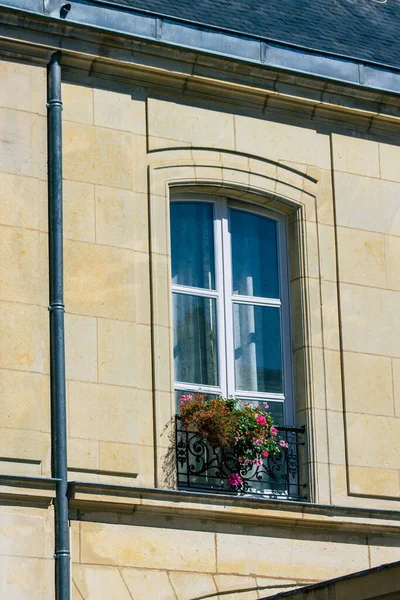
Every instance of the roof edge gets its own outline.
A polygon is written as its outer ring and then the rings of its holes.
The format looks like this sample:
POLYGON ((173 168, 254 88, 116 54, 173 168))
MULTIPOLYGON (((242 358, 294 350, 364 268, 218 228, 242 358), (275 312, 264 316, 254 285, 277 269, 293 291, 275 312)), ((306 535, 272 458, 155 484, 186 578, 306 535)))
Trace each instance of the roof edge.
POLYGON ((43 15, 53 20, 86 26, 144 40, 153 41, 175 47, 182 48, 279 70, 298 75, 305 75, 371 90, 400 94, 400 69, 380 64, 292 45, 273 40, 264 39, 189 21, 110 3, 105 0, 73 0, 68 3, 57 0, 0 0, 0 5, 26 13, 43 15))

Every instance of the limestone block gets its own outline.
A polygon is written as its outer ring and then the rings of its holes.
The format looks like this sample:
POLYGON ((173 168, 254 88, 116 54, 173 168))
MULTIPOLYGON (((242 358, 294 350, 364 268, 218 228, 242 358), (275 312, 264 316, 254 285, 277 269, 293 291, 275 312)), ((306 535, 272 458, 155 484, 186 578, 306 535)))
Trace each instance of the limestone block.
POLYGON ((71 437, 108 441, 116 441, 128 443, 136 443, 138 436, 137 430, 138 426, 137 420, 136 391, 126 387, 70 381, 68 385, 69 399, 69 433, 71 437))
POLYGON ((309 221, 304 222, 305 245, 305 249, 307 265, 307 273, 308 277, 317 278, 320 276, 320 268, 319 245, 317 226, 315 222, 309 221))
POLYGON ((136 192, 134 200, 134 249, 140 252, 148 252, 149 248, 149 223, 148 198, 146 194, 136 192))
POLYGON ((153 98, 148 98, 148 113, 149 135, 174 140, 181 140, 195 146, 235 149, 233 115, 219 110, 181 104, 170 101, 164 101, 153 98))
POLYGON ((370 177, 344 173, 334 172, 335 191, 335 198, 337 225, 347 227, 395 235, 400 235, 400 214, 398 208, 398 199, 400 192, 400 183, 381 180, 370 177))
POLYGON ((130 167, 133 171, 133 189, 135 192, 147 194, 148 182, 147 147, 147 137, 144 135, 132 135, 132 143, 133 163, 130 164, 130 167))
POLYGON ((0 368, 5 368, 48 373, 48 310, 37 306, 7 302, 0 302, 1 323, 0 328, 0 368))
MULTIPOLYGON (((257 577, 256 580, 258 585, 260 589, 259 593, 261 598, 268 598, 277 594, 277 593, 281 593, 295 590, 305 584, 306 580, 303 578, 298 583, 292 580, 288 580, 268 578, 257 577)), ((313 583, 313 581, 309 581, 309 583, 313 583)))
POLYGON ((340 350, 339 333, 339 325, 337 293, 337 284, 334 282, 322 281, 321 285, 322 301, 323 336, 324 347, 333 350, 340 350))
POLYGON ((328 225, 334 225, 334 207, 331 169, 321 169, 313 167, 308 167, 307 174, 317 180, 316 184, 313 182, 308 183, 305 179, 305 189, 316 195, 316 209, 318 222, 328 225))
MULTIPOLYGON (((117 130, 132 131, 135 125, 133 110, 133 103, 131 95, 126 93, 122 93, 110 90, 99 89, 95 88, 93 91, 94 99, 94 124, 102 127, 106 127, 117 130)), ((145 115, 141 115, 142 119, 145 115)), ((141 133, 145 135, 145 131, 141 133)))
POLYGON ((235 126, 236 150, 245 152, 278 161, 288 161, 330 169, 330 153, 329 136, 301 126, 287 124, 244 116, 235 115, 235 126))
POLYGON ((0 404, 2 408, 1 413, 1 425, 4 427, 28 430, 47 431, 49 427, 49 408, 50 404, 49 393, 49 384, 48 377, 40 374, 14 370, 6 370, 2 369, 0 376, 0 404))
POLYGON ((97 243, 130 248, 135 248, 135 196, 131 191, 101 186, 96 186, 96 237, 97 243))
POLYGON ((52 536, 51 525, 46 517, 46 513, 41 514, 33 510, 33 514, 29 514, 11 508, 3 507, 0 513, 0 554, 3 558, 8 555, 11 556, 45 558, 51 556, 52 544, 52 536))
POLYGON ((65 338, 66 360, 66 373, 68 378, 86 381, 97 381, 98 362, 97 349, 98 340, 97 337, 97 323, 95 318, 91 317, 86 317, 67 313, 65 316, 65 338))
POLYGON ((68 179, 127 189, 132 189, 133 180, 132 175, 132 167, 134 159, 133 152, 132 136, 130 133, 67 121, 64 123, 63 134, 64 152, 63 156, 64 162, 64 177, 68 179))
POLYGON ((392 497, 400 497, 400 491, 399 474, 397 470, 392 470, 380 468, 360 467, 349 466, 349 473, 350 492, 356 494, 364 494, 377 497, 381 496, 392 497))
POLYGON ((174 392, 170 391, 156 391, 154 395, 157 424, 159 428, 158 435, 157 444, 166 447, 168 447, 170 443, 170 438, 171 432, 170 425, 172 424, 171 420, 177 412, 177 410, 174 392))
MULTIPOLYGON (((220 597, 230 600, 253 600, 259 597, 256 591, 245 592, 246 589, 257 588, 260 584, 254 577, 227 575, 215 574, 214 578, 218 591, 225 593, 220 597), (233 592, 237 591, 237 593, 233 592)), ((260 596, 264 596, 264 591, 260 592, 260 596)), ((276 592, 280 590, 275 590, 276 592)))
POLYGON ((172 332, 171 328, 154 325, 153 330, 154 334, 154 359, 156 362, 157 367, 154 374, 154 389, 161 391, 170 391, 173 386, 173 373, 172 350, 172 332))
POLYGON ((68 437, 68 466, 69 470, 80 469, 95 471, 99 470, 100 461, 99 456, 99 443, 97 440, 79 439, 68 437))
POLYGON ((138 446, 130 444, 125 444, 113 442, 106 442, 100 441, 100 470, 107 472, 115 472, 132 475, 139 473, 140 467, 140 458, 138 446))
POLYGON ((98 374, 99 382, 125 386, 135 386, 137 381, 135 358, 137 350, 136 347, 137 342, 135 329, 135 325, 130 322, 110 320, 111 319, 98 319, 98 374))
POLYGON ((326 409, 326 401, 325 384, 326 386, 325 378, 326 378, 324 362, 324 350, 317 348, 303 349, 304 356, 304 360, 307 360, 307 355, 311 355, 312 369, 311 381, 313 388, 312 406, 318 409, 326 409))
POLYGON ((29 177, 4 173, 0 173, 0 186, 2 198, 0 205, 0 224, 18 227, 36 229, 40 229, 40 206, 45 202, 47 206, 47 191, 45 182, 29 177))
POLYGON ((380 163, 381 178, 394 181, 400 182, 400 173, 399 169, 400 159, 400 149, 398 146, 390 144, 379 143, 380 163))
POLYGON ((153 386, 152 381, 152 354, 151 333, 151 329, 149 325, 144 325, 138 324, 135 326, 136 338, 136 351, 137 383, 137 387, 144 390, 151 390, 153 386))
POLYGON ((344 364, 345 389, 346 405, 346 410, 350 412, 365 413, 379 415, 393 415, 394 408, 393 403, 392 374, 391 359, 388 357, 356 353, 343 352, 344 364))
POLYGON ((41 272, 40 255, 40 235, 38 231, 11 227, 0 226, 0 300, 37 304, 45 304, 47 300, 44 296, 42 283, 46 278, 46 274, 41 272))
POLYGON ((387 275, 387 288, 400 291, 400 237, 389 236, 385 236, 386 269, 387 275))
POLYGON ((322 463, 326 464, 330 462, 328 443, 328 428, 327 417, 328 419, 327 411, 323 409, 315 409, 313 412, 313 432, 315 448, 316 461, 322 463))
POLYGON ((0 456, 4 458, 9 458, 21 461, 32 461, 39 463, 45 460, 50 441, 48 433, 43 433, 39 431, 18 429, 12 429, 0 428, 0 456))
POLYGON ((171 278, 170 265, 170 260, 168 256, 153 253, 151 256, 153 277, 152 278, 152 286, 154 302, 153 309, 153 319, 155 324, 166 327, 170 326, 172 321, 171 312, 172 311, 170 299, 171 294, 170 283, 171 278))
POLYGON ((46 114, 46 69, 42 66, 5 61, 0 61, 0 107, 8 108, 16 110, 46 114))
POLYGON ((139 454, 139 460, 140 472, 136 478, 131 484, 139 487, 152 488, 158 485, 156 481, 155 474, 154 459, 155 453, 154 446, 147 446, 141 445, 137 447, 139 454))
POLYGON ((371 567, 377 566, 394 562, 400 560, 400 541, 399 536, 394 536, 376 535, 374 536, 368 536, 368 540, 370 545, 371 567))
POLYGON ((134 292, 135 281, 134 274, 134 254, 133 250, 84 243, 66 240, 65 247, 65 301, 69 311, 82 314, 107 318, 116 318, 131 321, 135 321, 134 292))
POLYGON ((305 344, 306 338, 304 326, 305 309, 304 305, 303 288, 305 279, 298 278, 292 282, 290 287, 291 297, 291 313, 293 325, 293 349, 296 350, 302 348, 305 344))
POLYGON ((188 573, 180 572, 170 572, 170 580, 178 599, 181 600, 191 600, 195 597, 209 595, 217 593, 217 589, 211 574, 188 573))
POLYGON ((336 410, 341 412, 343 410, 342 387, 341 365, 340 352, 338 351, 329 350, 325 349, 324 352, 325 371, 326 383, 326 398, 327 408, 330 410, 336 410))
POLYGON ((347 228, 337 227, 339 271, 341 281, 374 287, 386 287, 385 248, 384 237, 382 234, 347 228))
POLYGON ((85 124, 93 124, 93 88, 84 86, 84 85, 73 84, 62 82, 62 89, 63 111, 62 116, 64 121, 72 121, 85 124))
POLYGON ((8 151, 0 153, 0 171, 22 175, 37 177, 45 180, 47 164, 46 158, 47 154, 46 146, 47 132, 47 126, 45 117, 31 113, 20 111, 0 108, 0 138, 8 151))
POLYGON ((345 445, 344 426, 343 415, 341 412, 327 411, 327 421, 329 445, 329 460, 330 464, 339 464, 344 465, 346 464, 345 455, 345 445))
MULTIPOLYGON (((309 324, 311 336, 311 345, 315 347, 323 347, 322 323, 321 318, 321 297, 320 280, 308 278, 306 280, 307 290, 309 298, 309 324)), ((324 336, 326 327, 325 322, 325 314, 324 317, 324 336)), ((325 338, 325 346, 328 347, 327 341, 325 338)), ((332 327, 333 323, 329 326, 332 327)), ((326 310, 328 310, 327 306, 326 310)))
POLYGON ((346 433, 347 439, 349 464, 353 466, 375 467, 385 469, 391 469, 398 470, 400 462, 400 418, 394 418, 371 415, 365 415, 349 413, 346 420, 346 433))
POLYGON ((80 522, 71 520, 70 522, 71 546, 71 560, 73 564, 79 563, 80 553, 80 522))
POLYGON ((109 600, 113 598, 120 600, 132 600, 132 597, 127 588, 121 575, 118 568, 114 567, 95 566, 87 565, 74 565, 73 572, 73 580, 82 597, 86 600, 109 600))
POLYGON ((394 398, 395 410, 396 417, 400 417, 400 359, 392 359, 393 379, 394 398))
POLYGON ((346 284, 341 284, 341 309, 342 319, 343 349, 349 351, 400 357, 400 341, 399 294, 395 292, 346 284))
POLYGON ((153 447, 153 402, 152 404, 153 397, 152 391, 146 390, 138 390, 137 396, 138 414, 138 420, 140 424, 139 429, 139 434, 138 443, 151 446, 153 447))
POLYGON ((214 534, 209 532, 193 531, 182 529, 138 526, 134 525, 116 525, 81 522, 81 558, 84 563, 102 565, 117 565, 121 567, 139 567, 155 569, 164 569, 205 573, 210 572, 215 572, 216 566, 214 534))
POLYGON ((162 149, 179 148, 191 146, 187 141, 174 139, 162 138, 155 136, 148 136, 148 146, 150 151, 158 150, 162 149))
POLYGON ((44 475, 48 472, 46 469, 46 473, 40 460, 30 460, 20 459, 16 460, 11 457, 5 457, 0 460, 0 470, 2 474, 11 475, 20 475, 34 477, 39 477, 44 475))
POLYGON ((151 321, 151 308, 150 285, 150 259, 149 254, 142 252, 135 252, 135 297, 136 319, 136 323, 149 325, 151 321))
POLYGON ((151 245, 151 249, 153 253, 168 255, 170 255, 170 248, 169 231, 167 231, 167 226, 169 230, 169 204, 164 197, 153 196, 151 197, 150 210, 150 225, 151 245))
POLYGON ((336 249, 335 232, 334 227, 329 225, 319 224, 318 229, 319 255, 321 277, 326 280, 331 281, 336 281, 336 249))
POLYGON ((93 184, 64 180, 63 187, 64 213, 63 211, 64 223, 64 237, 70 239, 88 242, 95 242, 96 237, 95 226, 95 212, 94 189, 93 184))
POLYGON ((306 348, 301 348, 294 351, 293 356, 294 375, 296 386, 296 410, 305 410, 308 404, 309 389, 307 373, 307 358, 308 356, 306 348))
POLYGON ((332 134, 333 157, 335 170, 372 177, 380 177, 379 162, 379 148, 378 143, 372 140, 368 140, 344 135, 332 134))
POLYGON ((54 561, 50 556, 48 560, 35 558, 15 557, 8 556, 2 558, 0 562, 0 597, 9 600, 41 600, 54 597, 54 561))
POLYGON ((124 568, 119 570, 134 600, 148 600, 150 597, 158 600, 176 600, 176 596, 169 580, 168 575, 165 571, 151 570, 143 570, 128 568, 124 568))
POLYGON ((234 573, 248 575, 254 574, 268 577, 295 578, 326 579, 368 568, 368 550, 361 538, 348 536, 345 543, 341 543, 328 533, 322 533, 313 536, 299 531, 282 537, 282 531, 272 530, 267 531, 263 530, 263 534, 255 535, 217 534, 218 573, 234 573))

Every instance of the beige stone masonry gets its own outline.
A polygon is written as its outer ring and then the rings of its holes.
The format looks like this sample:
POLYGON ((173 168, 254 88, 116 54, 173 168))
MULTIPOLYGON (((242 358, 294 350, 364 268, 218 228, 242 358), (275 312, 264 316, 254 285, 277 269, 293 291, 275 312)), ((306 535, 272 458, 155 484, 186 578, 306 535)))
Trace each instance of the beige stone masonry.
POLYGON ((400 215, 398 209, 398 199, 400 192, 400 183, 382 180, 369 176, 337 172, 335 169, 334 176, 337 225, 374 232, 400 236, 400 215))

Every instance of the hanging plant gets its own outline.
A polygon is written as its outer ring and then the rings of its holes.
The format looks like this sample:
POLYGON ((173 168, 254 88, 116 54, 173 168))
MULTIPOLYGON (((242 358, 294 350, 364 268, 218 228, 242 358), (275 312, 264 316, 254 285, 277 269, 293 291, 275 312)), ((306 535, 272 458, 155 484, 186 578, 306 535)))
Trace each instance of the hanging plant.
MULTIPOLYGON (((277 430, 274 425, 272 416, 266 412, 268 404, 264 402, 263 407, 240 403, 232 398, 209 398, 205 394, 183 394, 180 399, 180 414, 186 428, 191 431, 197 432, 214 447, 229 447, 236 457, 239 467, 248 468, 252 466, 261 466, 265 458, 278 455, 282 448, 288 448, 287 442, 278 439, 277 430)), ((227 479, 228 486, 237 490, 242 487, 242 478, 240 473, 230 473, 227 479)))

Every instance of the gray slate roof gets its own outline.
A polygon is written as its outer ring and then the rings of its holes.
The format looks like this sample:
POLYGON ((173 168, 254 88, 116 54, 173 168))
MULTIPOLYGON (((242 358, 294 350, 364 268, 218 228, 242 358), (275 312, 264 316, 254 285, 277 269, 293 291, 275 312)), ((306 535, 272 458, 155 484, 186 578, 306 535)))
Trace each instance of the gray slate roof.
POLYGON ((219 28, 233 30, 245 35, 256 36, 285 43, 355 58, 364 61, 372 61, 400 68, 400 0, 362 0, 108 0, 109 3, 147 11, 219 28))

